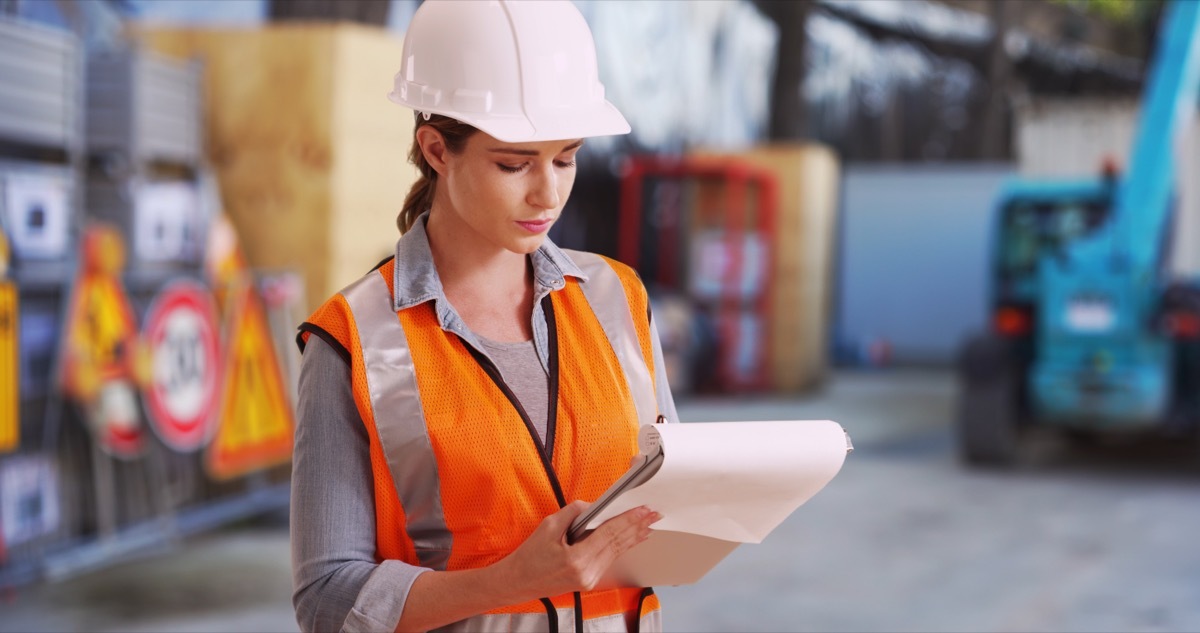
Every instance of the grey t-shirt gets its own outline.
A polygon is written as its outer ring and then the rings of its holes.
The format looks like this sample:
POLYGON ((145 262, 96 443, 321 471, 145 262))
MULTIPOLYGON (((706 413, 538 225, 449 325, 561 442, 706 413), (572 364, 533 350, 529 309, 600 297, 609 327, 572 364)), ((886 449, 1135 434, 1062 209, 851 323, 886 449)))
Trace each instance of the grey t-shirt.
POLYGON ((490 340, 476 334, 476 336, 498 368, 505 383, 510 388, 525 411, 544 446, 548 422, 549 392, 549 382, 547 373, 540 362, 533 340, 522 342, 499 342, 490 340))

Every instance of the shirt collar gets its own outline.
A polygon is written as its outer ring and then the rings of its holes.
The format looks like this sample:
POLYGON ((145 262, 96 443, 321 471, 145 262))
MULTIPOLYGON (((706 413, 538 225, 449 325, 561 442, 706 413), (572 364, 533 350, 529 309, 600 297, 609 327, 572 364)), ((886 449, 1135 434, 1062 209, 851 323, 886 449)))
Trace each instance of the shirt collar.
MULTIPOLYGON (((398 241, 396 246, 394 272, 394 310, 399 311, 433 299, 438 303, 437 312, 443 327, 447 325, 443 307, 451 310, 433 260, 426 229, 428 211, 421 215, 398 241)), ((589 279, 569 256, 547 238, 531 256, 535 285, 535 295, 540 296, 548 291, 561 289, 565 284, 565 277, 570 276, 585 282, 589 279)))

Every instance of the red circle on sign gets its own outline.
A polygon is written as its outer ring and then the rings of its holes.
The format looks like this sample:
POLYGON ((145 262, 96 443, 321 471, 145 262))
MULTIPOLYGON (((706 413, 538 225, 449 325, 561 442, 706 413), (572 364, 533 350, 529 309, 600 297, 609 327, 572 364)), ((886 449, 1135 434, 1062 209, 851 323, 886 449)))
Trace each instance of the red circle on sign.
POLYGON ((180 280, 171 283, 156 297, 148 312, 146 320, 145 339, 150 348, 153 369, 146 399, 151 425, 163 442, 176 451, 185 452, 195 451, 207 443, 215 427, 213 414, 215 409, 219 384, 219 343, 213 299, 207 289, 192 281, 180 280))

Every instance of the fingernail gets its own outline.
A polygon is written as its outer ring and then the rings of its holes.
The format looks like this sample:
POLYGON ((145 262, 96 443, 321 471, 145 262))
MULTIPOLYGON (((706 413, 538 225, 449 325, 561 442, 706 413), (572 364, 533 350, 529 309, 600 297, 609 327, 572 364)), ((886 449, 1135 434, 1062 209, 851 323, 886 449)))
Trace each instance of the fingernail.
POLYGON ((655 523, 656 522, 662 519, 663 517, 660 513, 656 512, 651 512, 652 519, 655 523))

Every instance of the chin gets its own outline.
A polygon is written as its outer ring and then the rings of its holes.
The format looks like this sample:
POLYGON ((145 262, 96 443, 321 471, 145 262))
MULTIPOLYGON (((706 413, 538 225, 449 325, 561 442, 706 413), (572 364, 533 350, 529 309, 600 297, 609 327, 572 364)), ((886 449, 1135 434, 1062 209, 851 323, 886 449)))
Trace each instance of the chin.
POLYGON ((545 241, 545 235, 539 235, 537 236, 532 236, 517 240, 508 246, 508 250, 515 253, 523 255, 528 255, 538 250, 545 241))

